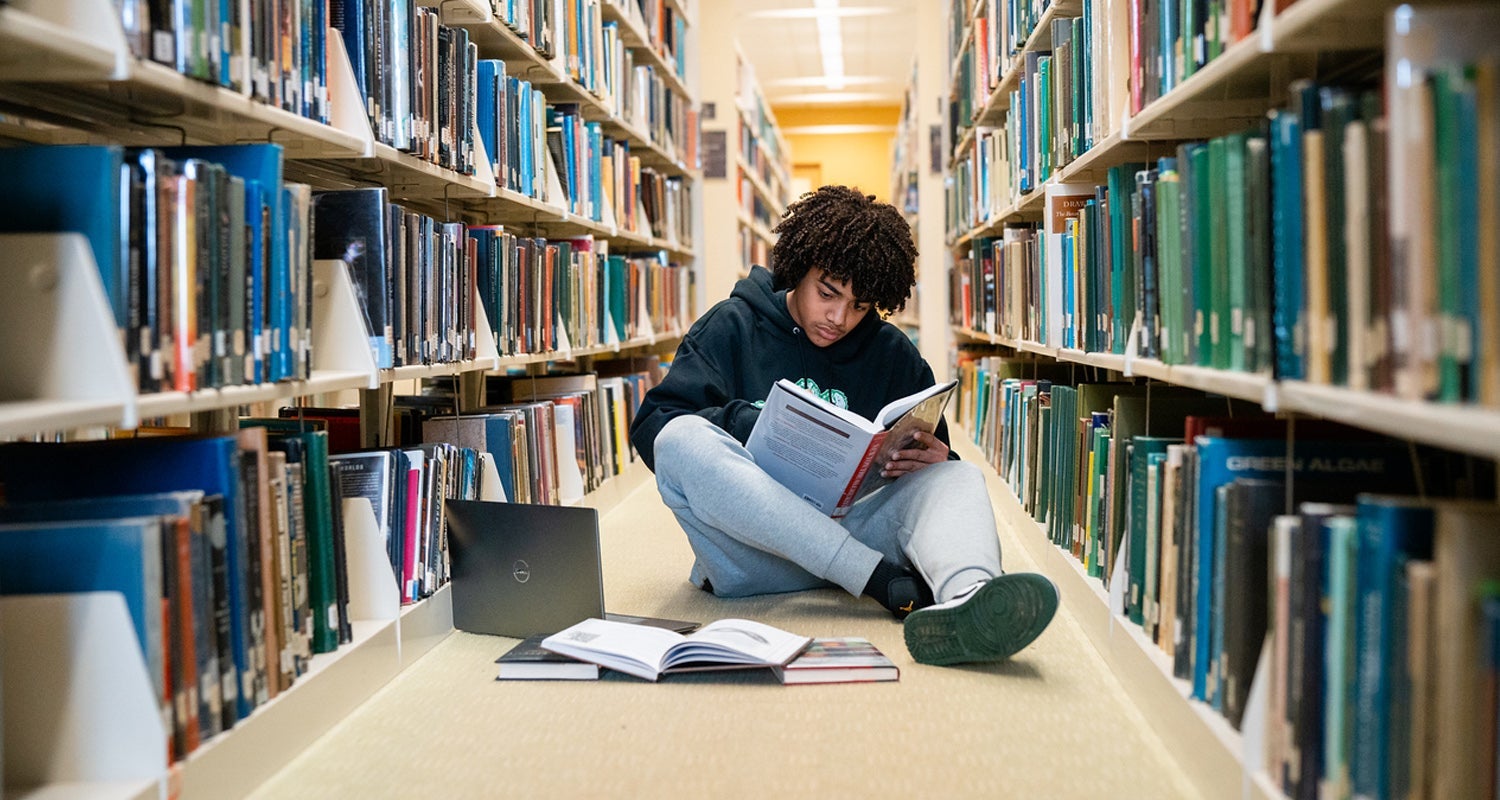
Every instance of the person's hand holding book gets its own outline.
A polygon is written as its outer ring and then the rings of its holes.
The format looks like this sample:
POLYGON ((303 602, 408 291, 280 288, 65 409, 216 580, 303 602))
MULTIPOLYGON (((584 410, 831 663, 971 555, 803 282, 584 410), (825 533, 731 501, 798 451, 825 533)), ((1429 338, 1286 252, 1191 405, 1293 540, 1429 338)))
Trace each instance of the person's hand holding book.
POLYGON ((931 464, 948 460, 949 447, 934 434, 922 431, 914 432, 912 441, 893 453, 891 458, 882 468, 881 477, 894 478, 915 472, 931 464))

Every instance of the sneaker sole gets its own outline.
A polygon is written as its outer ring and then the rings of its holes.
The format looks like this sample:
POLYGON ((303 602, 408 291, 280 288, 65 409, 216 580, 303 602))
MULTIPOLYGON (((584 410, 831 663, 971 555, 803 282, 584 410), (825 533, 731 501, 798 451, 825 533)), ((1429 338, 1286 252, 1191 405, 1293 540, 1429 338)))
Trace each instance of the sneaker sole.
POLYGON ((1006 574, 990 581, 964 604, 949 608, 916 610, 907 617, 903 625, 905 642, 910 654, 919 663, 937 665, 1004 660, 1026 647, 1044 631, 1056 613, 1059 597, 1055 585, 1043 575, 1032 573, 1006 574))

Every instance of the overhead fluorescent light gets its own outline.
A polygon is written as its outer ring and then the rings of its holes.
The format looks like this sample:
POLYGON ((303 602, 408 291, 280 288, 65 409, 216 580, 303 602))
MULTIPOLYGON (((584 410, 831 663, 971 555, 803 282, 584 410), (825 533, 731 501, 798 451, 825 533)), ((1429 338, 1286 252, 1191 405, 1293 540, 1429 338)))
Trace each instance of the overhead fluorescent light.
POLYGON ((814 9, 817 14, 816 20, 822 60, 824 84, 830 91, 839 91, 845 87, 841 24, 838 14, 838 0, 814 0, 814 9))
MULTIPOLYGON (((778 79, 767 82, 767 90, 776 87, 800 88, 807 87, 821 87, 825 85, 825 79, 821 76, 804 76, 778 79)), ((879 85, 884 84, 895 84, 895 79, 879 76, 846 76, 842 79, 846 87, 879 85)))
POLYGON ((881 16, 896 13, 898 9, 886 7, 838 7, 830 11, 825 11, 818 8, 805 8, 777 9, 754 11, 743 14, 745 18, 768 19, 811 19, 827 13, 842 18, 881 16))
POLYGON ((859 104, 885 104, 900 105, 903 96, 899 93, 853 92, 818 92, 781 95, 775 93, 768 98, 773 106, 792 105, 859 104))

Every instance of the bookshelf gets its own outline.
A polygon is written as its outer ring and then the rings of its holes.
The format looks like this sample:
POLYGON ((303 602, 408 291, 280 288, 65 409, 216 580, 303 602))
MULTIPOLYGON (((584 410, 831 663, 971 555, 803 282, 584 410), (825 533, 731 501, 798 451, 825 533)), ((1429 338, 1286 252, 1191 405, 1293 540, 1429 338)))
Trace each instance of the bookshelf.
MULTIPOLYGON (((1046 241, 1025 244, 1036 259, 1016 273, 1006 272, 1009 255, 994 254, 995 295, 984 308, 1000 320, 992 327, 969 301, 984 296, 977 244, 994 242, 1013 229, 1033 228, 1038 241, 1049 228, 1045 189, 1077 184, 1114 191, 1110 170, 1128 164, 1182 164, 1182 147, 1273 124, 1279 109, 1298 109, 1297 81, 1310 78, 1320 86, 1376 87, 1393 79, 1379 70, 1382 55, 1389 70, 1395 55, 1387 50, 1395 1, 1320 0, 1267 3, 1257 19, 1247 12, 1258 4, 1223 2, 1225 41, 1204 45, 1220 51, 1205 63, 1173 75, 1147 71, 1143 89, 1129 56, 1143 41, 1133 28, 1135 4, 1117 0, 1075 1, 962 0, 948 4, 947 41, 950 185, 946 228, 952 295, 948 318, 961 352, 1014 354, 1061 371, 1060 386, 1120 380, 1247 401, 1295 426, 1298 419, 1337 421, 1403 443, 1488 462, 1500 459, 1500 410, 1466 385, 1467 397, 1449 401, 1390 382, 1377 389, 1375 376, 1354 381, 1286 373, 1275 355, 1247 369, 1224 368, 1198 355, 1143 354, 1146 331, 1130 325, 1122 340, 1102 331, 1104 345, 1085 345, 1089 331, 1064 329, 1061 339, 1045 325, 1047 293, 1033 284, 1048 281, 1046 241), (1090 80, 1092 93, 1075 88, 1071 111, 1043 105, 1038 114, 1074 121, 1073 140, 1043 143, 1051 160, 1026 192, 1013 180, 1018 137, 1036 152, 1036 134, 1017 122, 1024 81, 1037 92, 1037 55, 1059 62, 1050 22, 1071 17, 1085 20, 1072 30, 1072 72, 1053 80, 1090 80), (1017 274, 1038 294, 1020 302, 1020 320, 1007 307, 1017 274), (1094 49, 1077 49, 1079 30, 1085 30, 1094 49), (1035 326, 1016 336, 1017 325, 1035 326)), ((1192 684, 1175 677, 1171 658, 1124 614, 1123 588, 1105 583, 1054 541, 1011 490, 1005 492, 997 512, 1051 577, 1126 690, 1141 706, 1204 796, 1285 797, 1263 766, 1271 713, 1270 647, 1261 656, 1240 731, 1194 695, 1192 684)), ((1404 145, 1387 140, 1370 148, 1371 164, 1411 158, 1404 145)), ((1399 211, 1385 223, 1369 222, 1369 233, 1377 242, 1395 236, 1399 211)), ((1386 321, 1375 312, 1350 324, 1371 324, 1372 336, 1387 336, 1386 321)), ((1328 341, 1357 337, 1330 313, 1328 341)), ((968 430, 970 440, 993 437, 1000 423, 986 419, 984 430, 968 430)), ((1422 39, 1416 58, 1436 59, 1432 39, 1422 39)), ((1097 295, 1089 295, 1088 304, 1060 308, 1095 314, 1097 295)), ((1451 44, 1468 59, 1473 44, 1460 35, 1451 44)), ((1443 268, 1420 257, 1409 269, 1431 271, 1443 268)), ((1329 281, 1348 279, 1350 292, 1365 276, 1327 276, 1329 281)), ((1476 195, 1495 192, 1491 171, 1476 195)), ((1269 294, 1274 273, 1255 277, 1269 294)), ((1109 294, 1109 286, 1063 290, 1109 294)), ((1400 110, 1383 107, 1394 129, 1400 110)), ((1274 353, 1286 335, 1272 331, 1274 353)), ((1371 339, 1370 352, 1385 353, 1378 339, 1371 339)), ((1079 269, 1071 276, 1081 281, 1093 276, 1079 269)), ((1480 356, 1470 356, 1479 382, 1480 356)), ((1479 494, 1493 491, 1480 478, 1479 494)), ((1329 242, 1345 232, 1328 230, 1329 242)), ((1261 230, 1270 242, 1274 227, 1261 230)))
MULTIPOLYGON (((374 136, 342 38, 330 27, 327 38, 328 123, 317 121, 134 55, 114 2, 21 0, 0 5, 0 145, 99 144, 145 147, 274 143, 283 147, 284 179, 322 189, 382 187, 391 202, 446 223, 499 224, 524 237, 590 237, 619 253, 674 265, 681 288, 697 284, 700 194, 697 150, 695 29, 688 3, 657 0, 576 0, 576 7, 595 25, 619 64, 631 64, 640 103, 570 73, 564 51, 547 58, 481 2, 445 1, 435 13, 443 26, 467 31, 480 59, 497 59, 533 84, 547 104, 576 104, 582 118, 628 148, 641 167, 681 191, 676 217, 654 229, 644 213, 633 226, 609 200, 597 217, 569 211, 551 157, 542 152, 542 185, 530 195, 499 184, 483 157, 469 175, 389 146, 374 136), (648 107, 671 108, 671 119, 649 115, 648 107)), ((453 630, 447 588, 413 605, 400 606, 383 543, 372 540, 373 518, 346 518, 353 640, 332 652, 315 655, 293 685, 169 768, 161 745, 163 724, 145 678, 128 668, 142 662, 123 607, 92 595, 4 598, 7 698, 28 697, 3 709, 10 740, 39 739, 32 746, 6 748, 6 795, 128 798, 245 796, 453 630), (61 710, 102 695, 112 710, 141 697, 117 726, 83 719, 57 739, 29 736, 38 720, 65 719, 61 710), (44 629, 57 648, 32 647, 44 629), (116 748, 132 738, 152 747, 116 748), (93 758, 114 749, 131 757, 93 758)), ((378 368, 367 342, 363 308, 343 261, 312 261, 305 290, 309 339, 307 374, 297 378, 177 391, 142 391, 136 386, 90 242, 76 233, 0 233, 0 441, 94 439, 160 420, 223 432, 243 410, 272 416, 278 406, 335 403, 356 395, 371 421, 389 416, 393 385, 452 377, 473 388, 488 374, 544 371, 548 363, 657 352, 679 339, 698 307, 686 293, 668 298, 648 280, 628 301, 646 320, 624 340, 532 352, 507 352, 498 345, 482 304, 473 296, 473 356, 453 361, 378 368)), ((583 500, 606 510, 649 477, 642 467, 632 464, 583 500)))
MULTIPOLYGON (((703 121, 705 136, 723 142, 721 158, 722 174, 703 175, 705 250, 717 255, 736 253, 705 273, 705 297, 708 303, 728 297, 735 281, 748 274, 751 264, 767 265, 775 239, 772 231, 790 201, 790 152, 750 65, 737 45, 715 47, 702 55, 702 102, 715 106, 715 117, 703 121)), ((736 10, 733 3, 705 3, 700 5, 700 24, 704 41, 736 42, 736 10)))

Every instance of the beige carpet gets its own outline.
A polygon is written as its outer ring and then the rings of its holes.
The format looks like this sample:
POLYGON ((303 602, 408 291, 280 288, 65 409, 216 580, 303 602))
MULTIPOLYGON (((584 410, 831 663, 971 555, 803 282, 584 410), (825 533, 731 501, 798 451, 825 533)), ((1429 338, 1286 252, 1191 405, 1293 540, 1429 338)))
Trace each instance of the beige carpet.
MULTIPOLYGON (((833 590, 731 601, 713 598, 686 583, 691 555, 682 534, 648 481, 605 512, 603 549, 607 603, 611 610, 705 621, 732 616, 749 617, 811 636, 863 635, 894 659, 902 670, 898 683, 784 687, 760 672, 674 676, 657 685, 615 674, 597 682, 497 682, 493 662, 514 640, 459 633, 451 635, 261 788, 258 798, 492 797, 933 797, 1164 798, 1193 796, 1190 786, 1066 609, 1036 643, 1006 664, 941 669, 915 664, 905 652, 900 626, 875 604, 833 590)), ((1007 571, 1027 570, 1034 566, 1010 530, 1001 531, 1007 571)))

